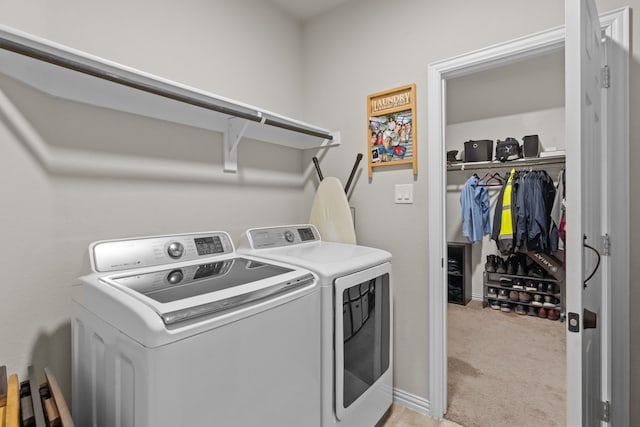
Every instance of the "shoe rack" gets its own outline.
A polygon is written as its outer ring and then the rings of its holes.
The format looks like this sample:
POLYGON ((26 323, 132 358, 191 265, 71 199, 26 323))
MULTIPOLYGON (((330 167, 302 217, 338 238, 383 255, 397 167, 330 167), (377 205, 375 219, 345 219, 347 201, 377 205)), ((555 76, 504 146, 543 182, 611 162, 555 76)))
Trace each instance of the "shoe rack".
POLYGON ((483 278, 483 308, 488 306, 497 311, 540 317, 552 320, 564 321, 565 315, 565 297, 564 282, 549 276, 539 277, 540 275, 523 275, 484 271, 483 278))
POLYGON ((448 263, 448 278, 447 282, 448 302, 458 304, 464 305, 468 304, 472 297, 472 281, 471 258, 471 243, 449 242, 447 259, 448 263))

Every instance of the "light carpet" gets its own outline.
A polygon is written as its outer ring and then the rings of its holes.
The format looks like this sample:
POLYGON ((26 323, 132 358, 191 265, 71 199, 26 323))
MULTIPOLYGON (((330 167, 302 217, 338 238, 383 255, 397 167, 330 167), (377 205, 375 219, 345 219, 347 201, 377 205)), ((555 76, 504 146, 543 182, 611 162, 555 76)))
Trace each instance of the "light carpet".
POLYGON ((447 334, 448 356, 448 409, 445 418, 467 427, 484 426, 496 427, 559 426, 566 424, 566 356, 565 323, 540 318, 500 312, 487 307, 483 309, 480 301, 471 301, 466 307, 448 303, 448 329, 447 334))

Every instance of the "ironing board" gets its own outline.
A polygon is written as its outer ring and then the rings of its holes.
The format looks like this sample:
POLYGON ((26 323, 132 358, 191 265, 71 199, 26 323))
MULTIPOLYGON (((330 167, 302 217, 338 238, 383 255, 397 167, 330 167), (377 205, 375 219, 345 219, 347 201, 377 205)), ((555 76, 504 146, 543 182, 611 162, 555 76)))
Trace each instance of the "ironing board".
POLYGON ((323 240, 332 242, 356 244, 356 239, 354 225, 352 216, 345 192, 339 179, 334 177, 327 177, 322 180, 319 185, 312 205, 309 222, 317 227, 323 240))

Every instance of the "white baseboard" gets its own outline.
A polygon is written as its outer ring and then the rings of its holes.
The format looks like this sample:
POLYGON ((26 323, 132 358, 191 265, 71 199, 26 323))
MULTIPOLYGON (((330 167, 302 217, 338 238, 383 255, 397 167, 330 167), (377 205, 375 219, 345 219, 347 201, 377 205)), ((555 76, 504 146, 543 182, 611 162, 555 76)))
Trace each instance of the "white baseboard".
POLYGON ((483 301, 484 297, 482 293, 476 294, 477 293, 472 293, 472 300, 479 301, 483 301))
POLYGON ((426 415, 430 415, 430 402, 423 398, 412 394, 394 387, 393 392, 393 397, 394 403, 398 404, 405 407, 422 414, 426 415))

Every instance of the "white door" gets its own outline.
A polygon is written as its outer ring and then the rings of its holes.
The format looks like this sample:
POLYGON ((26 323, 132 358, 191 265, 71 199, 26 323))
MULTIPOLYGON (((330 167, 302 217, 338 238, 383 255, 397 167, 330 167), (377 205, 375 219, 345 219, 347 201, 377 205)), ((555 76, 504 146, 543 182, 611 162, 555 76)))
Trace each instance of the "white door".
POLYGON ((566 176, 567 206, 567 267, 566 288, 568 320, 567 325, 567 374, 568 424, 574 426, 591 426, 600 424, 601 403, 601 334, 603 330, 602 293, 606 285, 605 278, 597 264, 598 254, 582 244, 586 244, 598 250, 603 233, 603 160, 601 82, 601 70, 603 66, 603 48, 600 24, 594 0, 565 0, 566 40, 565 54, 566 114, 567 162, 566 176), (585 279, 594 274, 586 283, 585 279))

